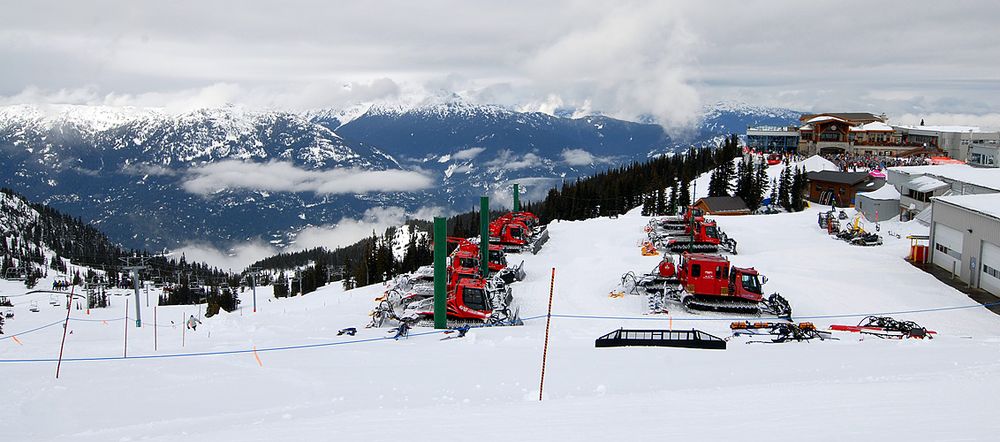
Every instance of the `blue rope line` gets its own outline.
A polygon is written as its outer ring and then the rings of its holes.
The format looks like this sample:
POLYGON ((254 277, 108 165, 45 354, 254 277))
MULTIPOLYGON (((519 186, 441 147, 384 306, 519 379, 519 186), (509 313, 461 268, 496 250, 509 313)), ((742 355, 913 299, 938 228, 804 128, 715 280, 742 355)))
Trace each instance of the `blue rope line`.
MULTIPOLYGON (((383 337, 359 339, 347 341, 339 341, 311 344, 305 344, 262 348, 258 349, 244 349, 209 352, 198 352, 163 354, 150 355, 124 356, 92 357, 62 358, 63 362, 83 362, 143 359, 158 359, 226 355, 293 350, 327 347, 390 340, 396 340, 392 337, 384 336, 383 337)), ((57 362, 58 358, 47 358, 43 359, 0 359, 0 363, 26 363, 57 362)), ((434 330, 425 332, 414 333, 409 335, 414 337, 442 333, 447 330, 434 330)))
MULTIPOLYGON (((157 359, 240 354, 256 352, 268 352, 307 349, 390 340, 396 340, 392 337, 383 337, 359 339, 347 341, 335 341, 320 343, 269 347, 258 349, 243 349, 222 351, 161 354, 151 355, 95 357, 64 358, 63 361, 70 362, 105 361, 131 359, 157 359)), ((920 309, 874 313, 802 316, 796 319, 824 319, 922 313, 979 308, 1000 305, 1000 302, 984 304, 920 309)), ((663 316, 652 317, 648 316, 640 317, 562 314, 551 314, 555 318, 578 319, 617 320, 637 320, 660 321, 671 319, 679 321, 744 321, 747 317, 733 318, 670 318, 663 316)), ((23 363, 56 362, 55 357, 45 359, 0 359, 0 363, 23 363)), ((13 337, 29 333, 60 324, 65 320, 61 320, 37 328, 5 336, 0 336, 0 340, 9 339, 13 337)), ((444 333, 448 330, 433 330, 415 333, 408 335, 415 337, 444 333)), ((537 315, 521 319, 524 321, 529 321, 548 317, 546 315, 537 315)), ((70 319, 93 322, 107 320, 72 318, 70 319)), ((118 318, 111 321, 123 320, 126 318, 118 318)), ((761 319, 782 319, 778 317, 761 319)))

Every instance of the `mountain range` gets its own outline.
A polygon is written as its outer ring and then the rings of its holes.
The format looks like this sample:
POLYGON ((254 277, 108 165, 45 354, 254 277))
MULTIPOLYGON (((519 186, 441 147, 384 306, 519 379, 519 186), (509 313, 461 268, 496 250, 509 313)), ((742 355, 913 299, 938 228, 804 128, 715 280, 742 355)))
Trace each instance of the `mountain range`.
MULTIPOLYGON (((260 238, 280 248, 292 244, 301 228, 337 223, 342 217, 355 218, 375 207, 399 206, 411 213, 426 206, 461 211, 474 207, 480 195, 490 195, 499 204, 508 204, 512 182, 521 183, 526 199, 539 199, 562 180, 585 176, 615 166, 712 143, 725 133, 742 133, 749 124, 790 124, 801 115, 793 110, 721 103, 707 108, 699 126, 682 138, 671 137, 660 125, 594 115, 577 118, 511 110, 503 107, 453 101, 413 107, 374 105, 303 112, 253 111, 231 106, 174 114, 155 109, 65 105, 53 106, 20 105, 0 107, 0 156, 3 160, 0 184, 93 224, 127 247, 159 249, 195 242, 224 246, 260 238), (408 189, 343 192, 320 191, 306 182, 330 170, 360 172, 402 172, 421 175, 430 185, 408 189), (237 162, 263 164, 255 176, 225 167, 237 162), (307 183, 285 183, 289 178, 269 170, 290 171, 307 183), (208 181, 218 188, 196 188, 193 183, 213 172, 208 181)), ((393 180, 397 175, 370 175, 374 180, 393 180)), ((353 174, 344 179, 356 183, 353 174)))

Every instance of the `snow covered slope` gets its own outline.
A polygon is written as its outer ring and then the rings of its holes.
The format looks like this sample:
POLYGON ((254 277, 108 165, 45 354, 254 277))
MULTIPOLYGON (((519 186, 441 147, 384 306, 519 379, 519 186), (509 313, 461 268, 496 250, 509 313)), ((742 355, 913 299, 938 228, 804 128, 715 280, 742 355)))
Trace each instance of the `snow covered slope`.
MULTIPOLYGON (((60 380, 54 380, 55 362, 16 362, 25 359, 51 359, 57 355, 64 310, 41 299, 42 312, 27 312, 28 297, 14 297, 16 315, 0 338, 0 372, 6 382, 4 432, 12 440, 396 440, 422 433, 479 440, 635 440, 696 439, 854 440, 864 438, 907 440, 991 440, 1000 428, 989 405, 1000 392, 1000 318, 902 260, 909 242, 888 237, 883 247, 860 248, 830 238, 815 226, 816 210, 801 213, 717 219, 721 228, 740 241, 741 254, 730 259, 738 265, 755 267, 770 278, 764 290, 781 292, 791 303, 797 320, 809 320, 824 328, 833 323, 854 324, 865 314, 957 307, 949 310, 895 314, 940 332, 934 340, 890 341, 844 333, 838 341, 762 345, 734 337, 725 352, 658 348, 595 349, 594 338, 620 327, 699 329, 726 337, 730 318, 712 314, 690 314, 675 306, 670 316, 643 316, 645 301, 636 297, 608 298, 608 292, 626 270, 651 270, 658 258, 640 256, 638 246, 646 220, 634 211, 619 218, 551 224, 551 239, 538 255, 523 256, 529 278, 513 287, 527 323, 522 327, 477 329, 463 339, 440 340, 442 334, 418 328, 407 341, 384 340, 386 329, 362 329, 381 285, 344 292, 336 285, 299 298, 270 300, 266 289, 257 290, 259 313, 251 314, 248 291, 241 311, 204 320, 196 332, 184 331, 178 324, 193 307, 158 307, 158 327, 152 327, 152 307, 143 307, 146 326, 129 330, 129 360, 122 360, 124 296, 113 296, 112 308, 85 313, 74 310, 65 351, 68 358, 109 358, 105 360, 64 362, 60 380), (544 402, 538 402, 538 380, 551 268, 556 271, 552 327, 544 402), (359 327, 357 337, 336 336, 338 328, 359 327), (8 335, 25 330, 16 343, 8 335)), ((883 232, 919 228, 905 224, 882 223, 883 232)), ((0 294, 15 295, 22 289, 0 281, 0 294)))

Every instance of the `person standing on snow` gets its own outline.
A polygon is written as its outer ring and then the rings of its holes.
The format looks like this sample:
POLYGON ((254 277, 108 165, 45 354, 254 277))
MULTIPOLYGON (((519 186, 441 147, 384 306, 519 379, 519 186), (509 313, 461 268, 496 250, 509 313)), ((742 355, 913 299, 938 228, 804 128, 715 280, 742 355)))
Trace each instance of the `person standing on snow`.
POLYGON ((196 319, 192 314, 188 320, 187 320, 186 324, 187 328, 191 329, 196 332, 196 326, 202 322, 198 319, 196 319))

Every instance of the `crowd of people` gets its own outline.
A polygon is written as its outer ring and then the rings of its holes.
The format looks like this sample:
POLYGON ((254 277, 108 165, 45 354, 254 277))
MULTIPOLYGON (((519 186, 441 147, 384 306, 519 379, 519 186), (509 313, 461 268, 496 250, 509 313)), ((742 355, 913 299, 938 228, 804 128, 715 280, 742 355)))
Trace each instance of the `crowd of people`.
POLYGON ((900 157, 880 155, 866 155, 836 154, 834 155, 824 155, 825 158, 838 166, 841 170, 846 172, 859 171, 883 170, 889 167, 926 165, 930 160, 924 156, 900 157))

